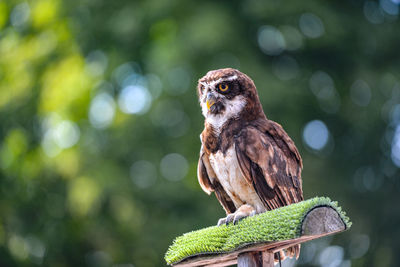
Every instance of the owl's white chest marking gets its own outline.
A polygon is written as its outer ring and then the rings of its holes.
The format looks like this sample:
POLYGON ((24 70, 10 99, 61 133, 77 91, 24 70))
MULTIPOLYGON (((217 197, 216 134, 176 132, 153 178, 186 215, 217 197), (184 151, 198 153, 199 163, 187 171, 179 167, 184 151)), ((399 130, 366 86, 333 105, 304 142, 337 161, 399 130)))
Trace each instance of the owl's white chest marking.
POLYGON ((236 154, 235 149, 233 144, 227 151, 225 155, 220 151, 214 154, 210 154, 210 163, 219 181, 224 189, 230 197, 234 203, 236 208, 238 208, 244 204, 250 204, 255 208, 257 213, 263 212, 266 210, 260 198, 259 198, 252 185, 247 182, 241 173, 236 154))

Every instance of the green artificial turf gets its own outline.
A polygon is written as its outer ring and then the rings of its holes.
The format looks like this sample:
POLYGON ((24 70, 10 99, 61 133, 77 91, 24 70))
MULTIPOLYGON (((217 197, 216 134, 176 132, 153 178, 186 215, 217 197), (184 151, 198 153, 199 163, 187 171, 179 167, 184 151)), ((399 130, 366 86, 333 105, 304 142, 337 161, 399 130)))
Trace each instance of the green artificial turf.
POLYGON ((213 226, 190 232, 176 238, 173 243, 169 248, 164 258, 168 264, 174 264, 179 262, 188 257, 203 254, 213 254, 230 252, 251 243, 257 243, 269 241, 275 241, 298 238, 301 234, 301 228, 302 222, 307 213, 314 208, 320 206, 329 206, 335 209, 339 214, 346 226, 346 229, 350 227, 351 223, 349 219, 341 209, 338 204, 325 197, 317 197, 284 207, 283 207, 250 217, 245 218, 235 225, 232 224, 219 226, 213 226))

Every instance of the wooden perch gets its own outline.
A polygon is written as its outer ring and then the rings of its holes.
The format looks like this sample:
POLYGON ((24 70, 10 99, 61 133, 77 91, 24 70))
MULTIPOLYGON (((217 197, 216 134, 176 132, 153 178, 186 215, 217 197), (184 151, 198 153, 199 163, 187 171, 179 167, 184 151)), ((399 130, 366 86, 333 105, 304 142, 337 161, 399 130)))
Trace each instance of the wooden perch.
POLYGON ((343 231, 352 226, 349 219, 337 204, 328 198, 322 197, 318 197, 286 206, 243 219, 236 225, 231 224, 220 226, 213 226, 190 232, 176 238, 166 253, 165 258, 168 264, 177 267, 202 266, 227 266, 236 264, 240 267, 251 266, 257 267, 262 266, 266 267, 274 266, 274 253, 301 243, 311 240, 343 231))
POLYGON ((302 232, 301 237, 293 239, 271 242, 267 242, 258 244, 250 245, 233 252, 225 254, 221 254, 213 256, 197 256, 183 261, 173 266, 180 267, 203 266, 228 266, 236 264, 240 267, 257 267, 261 266, 266 267, 274 266, 274 253, 292 246, 298 244, 325 236, 341 232, 346 229, 346 225, 340 217, 337 211, 330 207, 317 207, 310 211, 305 217, 301 226, 302 232))

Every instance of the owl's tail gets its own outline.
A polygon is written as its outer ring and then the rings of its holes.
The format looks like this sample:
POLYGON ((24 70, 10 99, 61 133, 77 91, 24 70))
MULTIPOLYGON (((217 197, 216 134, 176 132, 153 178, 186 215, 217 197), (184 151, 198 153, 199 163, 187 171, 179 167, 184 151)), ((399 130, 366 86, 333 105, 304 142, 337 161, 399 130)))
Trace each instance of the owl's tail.
POLYGON ((300 253, 300 244, 293 246, 286 249, 284 253, 284 251, 280 251, 275 253, 274 258, 275 263, 277 263, 286 259, 287 257, 292 258, 296 257, 296 261, 299 257, 300 253))
POLYGON ((286 256, 292 258, 296 257, 296 261, 299 258, 301 245, 299 244, 288 248, 286 251, 286 256))

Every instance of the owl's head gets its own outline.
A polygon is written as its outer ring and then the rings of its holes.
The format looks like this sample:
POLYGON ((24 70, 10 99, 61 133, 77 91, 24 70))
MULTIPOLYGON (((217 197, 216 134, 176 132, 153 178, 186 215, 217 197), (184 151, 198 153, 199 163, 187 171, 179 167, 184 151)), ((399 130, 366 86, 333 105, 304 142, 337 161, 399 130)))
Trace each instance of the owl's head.
POLYGON ((244 119, 255 119, 255 117, 263 115, 256 88, 252 80, 246 75, 236 69, 228 68, 221 69, 210 71, 198 81, 198 94, 200 105, 202 109, 202 113, 206 119, 206 121, 214 126, 214 128, 219 128, 223 126, 223 124, 231 118, 236 118, 244 114, 246 115, 244 119))

